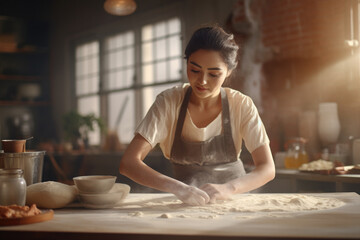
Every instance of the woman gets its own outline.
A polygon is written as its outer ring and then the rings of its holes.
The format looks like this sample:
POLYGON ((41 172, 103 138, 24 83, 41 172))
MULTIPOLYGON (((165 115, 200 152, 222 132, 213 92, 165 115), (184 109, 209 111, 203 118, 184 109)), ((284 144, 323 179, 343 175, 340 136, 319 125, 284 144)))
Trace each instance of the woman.
POLYGON ((201 205, 229 198, 232 194, 248 192, 261 186, 273 179, 275 174, 274 165, 267 135, 257 110, 250 98, 239 92, 229 88, 221 88, 224 82, 236 67, 238 47, 235 42, 232 35, 226 33, 221 27, 204 27, 195 31, 185 50, 185 58, 187 62, 187 75, 189 83, 167 90, 158 95, 156 100, 143 120, 138 127, 134 138, 129 145, 121 161, 119 172, 140 184, 165 192, 172 193, 185 203, 193 205, 201 205), (162 174, 147 166, 143 161, 151 149, 159 143, 164 156, 170 160, 174 168, 174 178, 162 174), (246 146, 251 153, 255 166, 254 170, 247 174, 239 157, 241 151, 242 139, 244 139, 246 146))

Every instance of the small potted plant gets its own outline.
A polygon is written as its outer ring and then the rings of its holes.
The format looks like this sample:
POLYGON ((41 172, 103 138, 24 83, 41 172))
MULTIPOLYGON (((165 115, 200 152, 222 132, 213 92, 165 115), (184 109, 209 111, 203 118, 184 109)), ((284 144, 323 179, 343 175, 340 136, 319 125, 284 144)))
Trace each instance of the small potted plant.
POLYGON ((63 128, 66 139, 72 143, 74 149, 80 149, 82 144, 86 149, 89 145, 89 133, 95 130, 95 126, 98 126, 101 132, 104 132, 105 128, 105 125, 102 119, 98 117, 91 113, 91 114, 82 115, 76 111, 71 111, 63 115, 63 128))

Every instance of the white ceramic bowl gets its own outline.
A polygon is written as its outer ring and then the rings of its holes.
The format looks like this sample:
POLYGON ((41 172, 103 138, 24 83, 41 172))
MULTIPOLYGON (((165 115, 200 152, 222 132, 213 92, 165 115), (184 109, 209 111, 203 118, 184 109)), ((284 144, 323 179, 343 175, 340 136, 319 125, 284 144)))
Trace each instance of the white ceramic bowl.
POLYGON ((112 208, 123 201, 129 193, 130 191, 130 186, 125 184, 117 183, 116 183, 112 189, 108 193, 98 194, 85 194, 81 193, 79 194, 79 198, 83 206, 87 208, 95 208, 97 209, 112 208))
POLYGON ((79 193, 98 194, 104 193, 108 193, 112 188, 114 185, 116 180, 116 176, 102 175, 90 175, 88 176, 81 176, 75 177, 73 178, 75 185, 79 191, 79 193))

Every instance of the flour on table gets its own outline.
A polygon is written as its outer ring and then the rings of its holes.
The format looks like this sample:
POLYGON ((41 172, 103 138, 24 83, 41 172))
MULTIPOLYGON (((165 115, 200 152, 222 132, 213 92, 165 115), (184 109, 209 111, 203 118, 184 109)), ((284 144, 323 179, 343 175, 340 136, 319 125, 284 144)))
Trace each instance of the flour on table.
POLYGON ((129 212, 129 216, 138 217, 142 217, 144 215, 143 212, 139 211, 134 212, 130 213, 129 212))
POLYGON ((131 204, 130 202, 128 205, 132 209, 141 209, 141 212, 135 212, 128 215, 136 217, 149 216, 155 215, 158 218, 187 218, 210 219, 216 219, 223 215, 234 215, 235 218, 247 219, 256 215, 254 214, 271 217, 282 216, 286 213, 291 212, 300 212, 326 210, 340 207, 346 204, 342 201, 335 198, 317 197, 304 194, 242 194, 234 196, 234 199, 222 201, 216 203, 199 206, 190 206, 183 203, 174 197, 170 197, 145 201, 131 204))

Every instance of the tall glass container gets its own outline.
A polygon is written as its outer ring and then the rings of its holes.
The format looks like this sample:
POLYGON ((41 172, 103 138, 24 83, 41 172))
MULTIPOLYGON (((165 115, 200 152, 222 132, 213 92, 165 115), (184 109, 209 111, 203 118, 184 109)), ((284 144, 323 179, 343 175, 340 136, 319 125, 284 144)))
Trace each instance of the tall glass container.
POLYGON ((318 120, 318 129, 319 137, 324 146, 329 144, 336 143, 340 134, 341 127, 340 125, 340 121, 338 116, 338 112, 337 103, 332 102, 329 102, 325 103, 320 103, 319 105, 318 120))

